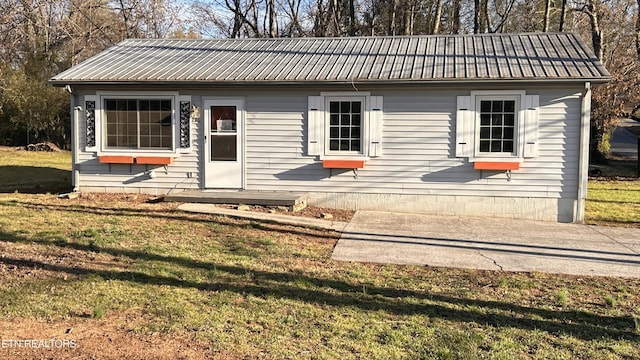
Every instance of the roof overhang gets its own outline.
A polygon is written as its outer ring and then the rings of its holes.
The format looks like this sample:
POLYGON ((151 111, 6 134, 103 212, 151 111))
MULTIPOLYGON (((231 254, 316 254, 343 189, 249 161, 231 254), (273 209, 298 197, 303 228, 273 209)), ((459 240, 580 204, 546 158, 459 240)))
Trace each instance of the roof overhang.
POLYGON ((54 86, 63 87, 68 85, 73 86, 112 86, 116 85, 127 86, 153 86, 200 87, 257 87, 280 86, 329 86, 333 85, 340 86, 346 85, 355 86, 366 86, 370 85, 385 86, 405 86, 450 85, 454 86, 474 84, 474 86, 481 85, 507 85, 526 84, 555 85, 583 84, 588 82, 592 84, 602 84, 610 81, 612 77, 587 78, 516 78, 496 79, 492 78, 484 79, 480 78, 468 79, 442 79, 420 80, 328 80, 294 81, 261 80, 241 81, 175 80, 74 80, 60 80, 52 79, 48 82, 54 86))

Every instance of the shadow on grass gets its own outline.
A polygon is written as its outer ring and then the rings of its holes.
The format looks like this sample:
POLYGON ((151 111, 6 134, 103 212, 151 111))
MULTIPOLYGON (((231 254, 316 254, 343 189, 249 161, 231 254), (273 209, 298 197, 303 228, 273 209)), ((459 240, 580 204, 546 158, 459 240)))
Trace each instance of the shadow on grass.
POLYGON ((89 252, 96 252, 138 260, 164 262, 191 269, 215 270, 243 279, 240 283, 234 280, 215 282, 185 280, 169 276, 153 275, 138 271, 89 269, 81 266, 72 267, 31 260, 1 256, 0 263, 12 266, 44 269, 78 276, 93 275, 106 279, 126 281, 145 284, 197 289, 201 291, 227 291, 259 297, 285 298, 303 302, 340 307, 355 307, 365 311, 384 311, 399 315, 420 314, 456 322, 484 324, 489 326, 510 327, 528 330, 540 330, 555 334, 563 334, 586 340, 607 338, 639 341, 640 337, 634 330, 633 318, 621 316, 607 316, 581 311, 566 311, 523 306, 500 301, 492 301, 442 295, 429 292, 372 286, 367 286, 364 294, 362 285, 341 280, 308 276, 303 274, 260 270, 252 268, 201 261, 186 257, 161 255, 142 251, 73 243, 61 237, 49 239, 33 239, 0 230, 0 239, 7 242, 49 245, 89 252), (306 284, 313 284, 316 288, 296 286, 301 281, 306 284))
POLYGON ((290 234, 334 239, 339 240, 339 234, 334 231, 328 230, 314 230, 309 228, 265 222, 257 222, 256 220, 232 221, 230 217, 219 215, 196 214, 177 210, 161 210, 130 208, 117 207, 119 208, 99 207, 76 204, 62 205, 58 205, 19 201, 14 199, 7 201, 0 201, 0 205, 14 205, 23 207, 28 209, 54 211, 61 211, 86 214, 102 215, 111 217, 116 216, 153 218, 212 223, 228 226, 241 227, 251 226, 256 229, 267 231, 285 232, 281 229, 286 227, 286 233, 290 234))
POLYGON ((4 165, 0 167, 0 192, 15 192, 35 194, 46 193, 69 192, 72 188, 71 171, 48 167, 4 165))

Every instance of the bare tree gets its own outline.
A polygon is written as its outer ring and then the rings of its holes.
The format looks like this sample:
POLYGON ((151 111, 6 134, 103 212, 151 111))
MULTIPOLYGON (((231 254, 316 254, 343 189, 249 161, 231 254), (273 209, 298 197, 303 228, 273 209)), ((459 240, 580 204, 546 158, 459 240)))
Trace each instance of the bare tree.
POLYGON ((479 0, 474 0, 474 24, 473 29, 475 34, 481 33, 481 1, 479 0))
POLYGON ((440 27, 441 20, 443 7, 443 0, 437 0, 436 4, 436 8, 433 21, 433 28, 432 33, 434 34, 438 34, 440 27))
POLYGON ((544 15, 543 22, 543 27, 542 31, 544 32, 548 32, 549 31, 550 19, 550 13, 552 4, 552 0, 546 0, 545 3, 544 15))
POLYGON ((559 32, 563 32, 565 28, 566 15, 567 7, 567 0, 562 0, 561 8, 561 12, 559 22, 558 30, 559 32))

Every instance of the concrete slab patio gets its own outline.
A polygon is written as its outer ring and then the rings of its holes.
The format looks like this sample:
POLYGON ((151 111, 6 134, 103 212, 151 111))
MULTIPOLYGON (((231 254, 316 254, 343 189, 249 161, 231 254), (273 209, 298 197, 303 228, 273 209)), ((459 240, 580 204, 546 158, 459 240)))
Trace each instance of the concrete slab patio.
POLYGON ((556 273, 582 275, 630 277, 640 278, 640 229, 567 224, 516 219, 443 216, 369 211, 358 211, 349 223, 277 214, 259 213, 221 208, 208 204, 183 204, 178 207, 181 211, 204 213, 291 225, 339 231, 343 232, 333 251, 332 259, 340 261, 403 264, 493 270, 556 273))
POLYGON ((640 277, 640 229, 591 226, 576 224, 566 224, 508 219, 441 216, 366 211, 359 211, 346 227, 333 252, 332 259, 346 261, 422 265, 493 270, 557 273, 581 275, 640 277))

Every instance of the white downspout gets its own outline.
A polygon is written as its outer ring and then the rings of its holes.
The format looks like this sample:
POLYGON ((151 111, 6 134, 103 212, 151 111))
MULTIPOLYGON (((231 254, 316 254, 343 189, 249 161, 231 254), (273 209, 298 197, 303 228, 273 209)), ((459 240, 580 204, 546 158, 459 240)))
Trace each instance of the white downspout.
POLYGON ((580 150, 579 154, 580 158, 579 164, 578 183, 578 196, 576 206, 576 210, 574 214, 574 222, 580 223, 584 223, 585 205, 587 196, 589 161, 590 122, 591 104, 591 84, 587 81, 583 92, 581 108, 580 139, 580 150))
POLYGON ((72 174, 73 192, 78 192, 80 188, 79 179, 78 158, 79 146, 79 120, 82 113, 82 107, 76 105, 73 109, 73 121, 71 130, 72 132, 72 174))

